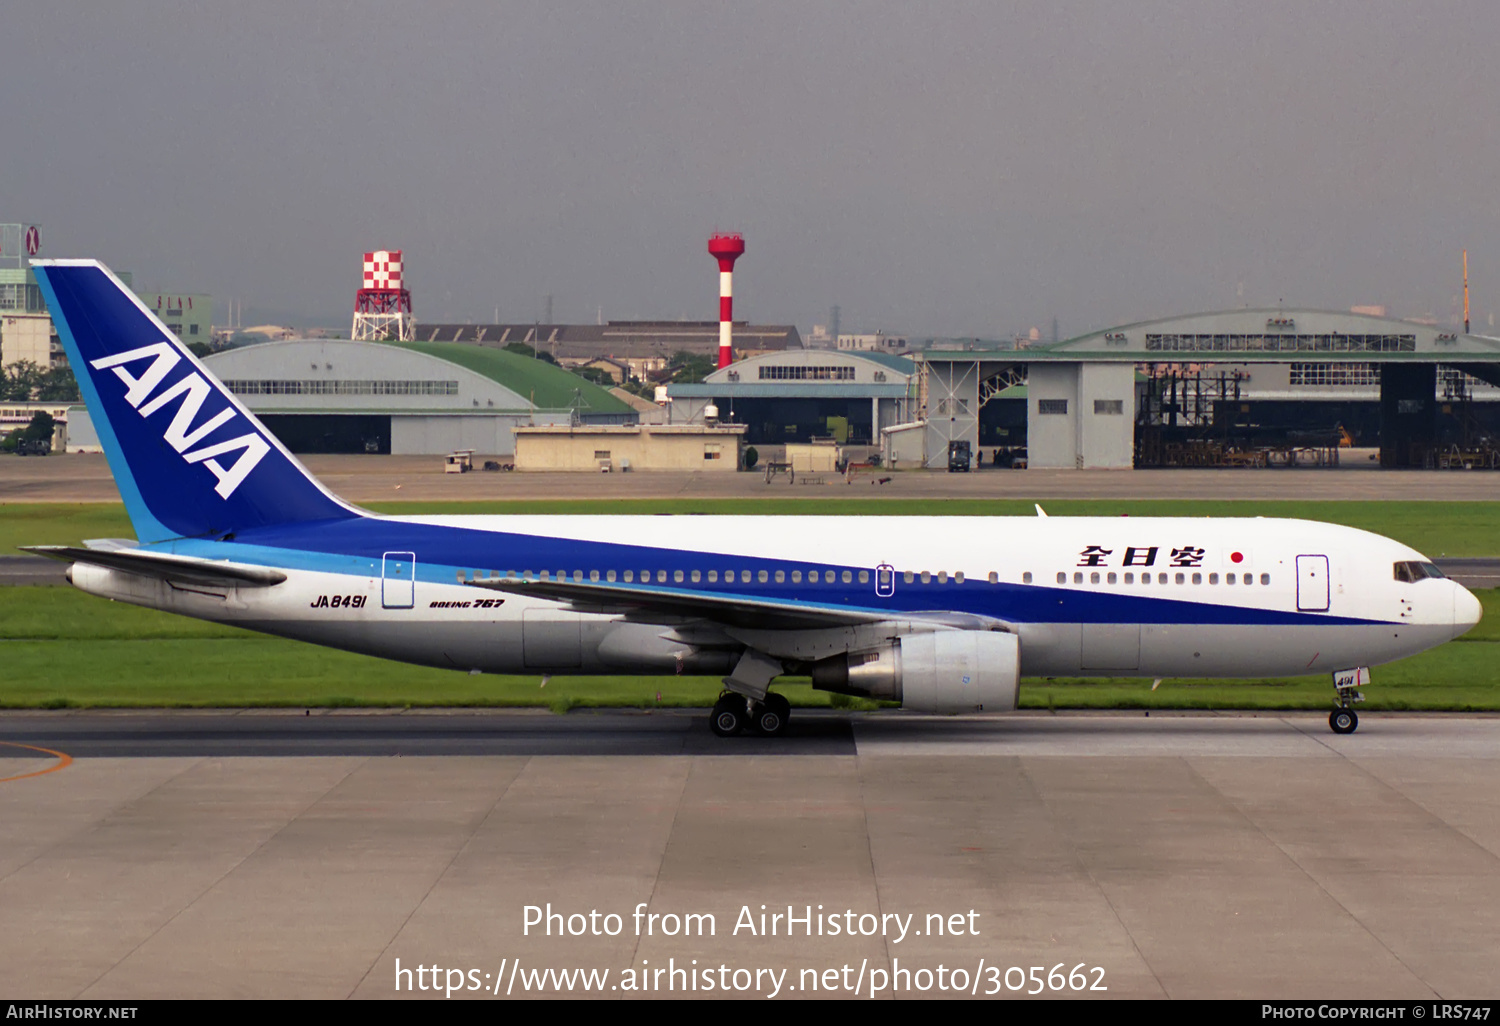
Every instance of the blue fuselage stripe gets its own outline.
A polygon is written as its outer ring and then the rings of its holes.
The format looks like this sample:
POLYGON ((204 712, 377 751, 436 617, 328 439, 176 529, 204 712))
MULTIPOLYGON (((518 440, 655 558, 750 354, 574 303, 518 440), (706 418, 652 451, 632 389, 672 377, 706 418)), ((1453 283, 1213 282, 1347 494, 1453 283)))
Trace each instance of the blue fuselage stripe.
MULTIPOLYGON (((886 598, 874 594, 874 567, 829 564, 552 537, 372 517, 262 528, 239 533, 232 543, 182 539, 168 546, 175 553, 291 569, 379 578, 382 556, 388 552, 416 552, 417 580, 455 586, 459 572, 509 572, 573 576, 579 570, 587 583, 631 589, 624 581, 605 582, 605 573, 650 572, 652 589, 666 587, 682 595, 701 594, 792 604, 812 609, 869 611, 892 616, 936 610, 972 614, 1017 623, 1119 623, 1153 625, 1371 625, 1382 621, 1243 605, 1063 587, 974 580, 907 584, 898 573, 894 593, 886 598), (750 573, 752 582, 708 583, 708 571, 750 573), (820 576, 818 582, 791 583, 792 571, 820 576), (820 580, 830 569, 837 575, 835 583, 820 580), (589 581, 589 571, 599 571, 600 581, 589 581), (691 572, 699 571, 704 579, 692 583, 691 572), (658 571, 666 571, 667 582, 656 581, 658 571), (858 581, 860 570, 870 575, 865 584, 858 581), (846 569, 854 580, 842 582, 846 569)), ((1260 594, 1254 586, 1245 586, 1244 595, 1260 594)))

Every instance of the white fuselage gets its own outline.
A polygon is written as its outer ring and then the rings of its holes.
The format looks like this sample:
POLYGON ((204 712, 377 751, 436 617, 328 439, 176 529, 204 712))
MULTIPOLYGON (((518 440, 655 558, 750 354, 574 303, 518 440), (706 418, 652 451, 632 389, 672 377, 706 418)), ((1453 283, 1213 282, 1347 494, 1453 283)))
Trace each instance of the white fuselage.
POLYGON ((177 541, 155 547, 161 551, 279 568, 288 579, 275 587, 192 587, 82 564, 73 567, 72 582, 90 593, 303 640, 421 664, 498 673, 726 672, 735 657, 735 638, 697 630, 691 616, 652 621, 476 587, 469 582, 507 576, 652 588, 884 613, 894 634, 949 614, 1000 623, 1018 635, 1023 675, 1258 677, 1310 674, 1392 661, 1446 641, 1478 622, 1479 602, 1448 579, 1396 580, 1394 565, 1425 558, 1405 545, 1367 532, 1318 522, 1248 518, 1127 518, 563 516, 433 517, 375 518, 379 536, 350 538, 308 530, 289 543, 177 541))

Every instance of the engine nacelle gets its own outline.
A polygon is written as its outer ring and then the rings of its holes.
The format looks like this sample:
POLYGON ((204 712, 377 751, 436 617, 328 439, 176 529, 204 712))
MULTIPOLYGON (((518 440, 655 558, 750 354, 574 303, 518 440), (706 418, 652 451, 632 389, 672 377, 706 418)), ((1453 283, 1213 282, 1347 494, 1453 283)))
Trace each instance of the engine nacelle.
POLYGON ((881 700, 900 701, 903 707, 919 712, 954 713, 1013 710, 1016 704, 1019 669, 1019 638, 1014 634, 989 631, 942 631, 904 636, 888 646, 818 661, 810 668, 814 688, 881 700))

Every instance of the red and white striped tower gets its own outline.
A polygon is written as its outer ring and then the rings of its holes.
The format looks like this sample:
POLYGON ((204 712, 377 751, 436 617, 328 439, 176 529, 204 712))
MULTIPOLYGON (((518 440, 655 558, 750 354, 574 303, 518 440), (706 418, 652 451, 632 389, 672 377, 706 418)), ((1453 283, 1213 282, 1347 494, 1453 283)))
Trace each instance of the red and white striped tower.
POLYGON ((733 362, 732 343, 732 274, 735 261, 746 251, 742 234, 729 234, 713 234, 708 243, 708 253, 717 259, 720 273, 720 338, 718 368, 725 368, 733 362))
POLYGON ((362 286, 357 292, 351 335, 352 340, 386 340, 413 341, 416 335, 410 292, 404 284, 404 268, 401 250, 381 250, 364 253, 362 286))

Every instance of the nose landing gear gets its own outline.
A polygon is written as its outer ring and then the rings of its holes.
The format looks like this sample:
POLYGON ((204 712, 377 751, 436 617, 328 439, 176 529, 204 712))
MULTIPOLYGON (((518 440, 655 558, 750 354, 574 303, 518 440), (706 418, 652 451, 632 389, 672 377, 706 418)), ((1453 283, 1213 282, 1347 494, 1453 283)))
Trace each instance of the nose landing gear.
POLYGON ((1343 735, 1352 734, 1358 728, 1358 717, 1352 705, 1365 701, 1365 696, 1357 689, 1362 685, 1368 684, 1370 679, 1368 668, 1361 667, 1349 670, 1335 671, 1332 676, 1337 697, 1336 702, 1337 706, 1329 716, 1329 726, 1335 733, 1343 735))
POLYGON ((1352 734, 1358 727, 1358 717, 1353 709, 1339 708, 1330 713, 1329 724, 1332 730, 1338 734, 1352 734))

